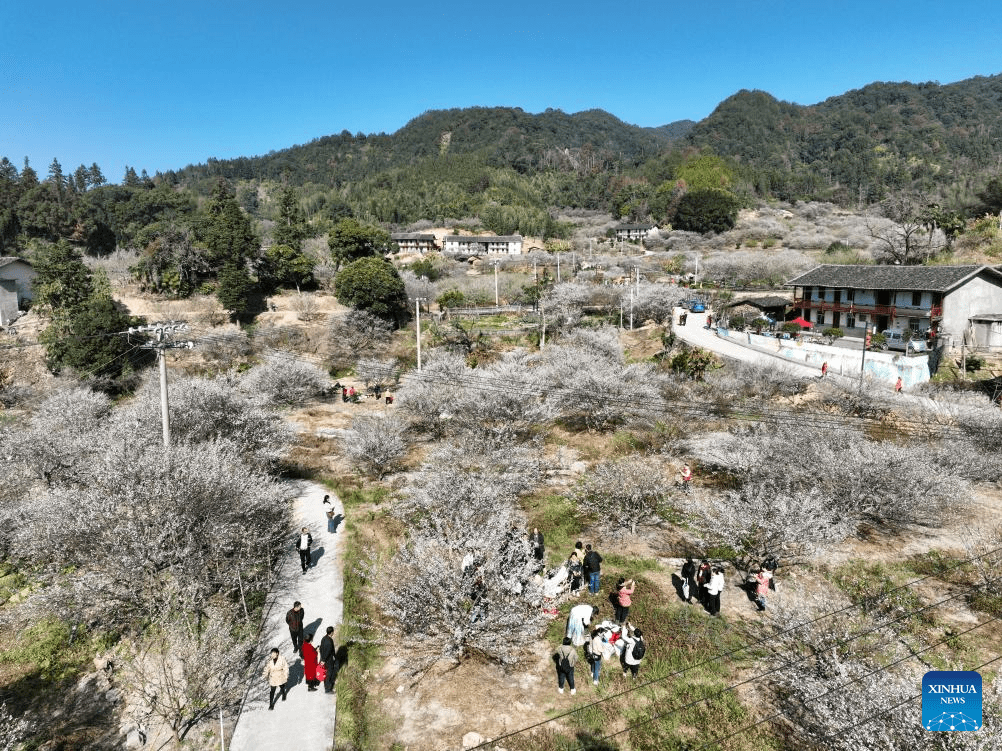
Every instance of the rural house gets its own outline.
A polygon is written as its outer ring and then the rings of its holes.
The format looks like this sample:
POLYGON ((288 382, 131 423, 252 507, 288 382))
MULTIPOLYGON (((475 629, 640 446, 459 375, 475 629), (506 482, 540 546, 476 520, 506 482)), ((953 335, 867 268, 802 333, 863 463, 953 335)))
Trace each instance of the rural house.
POLYGON ((391 240, 396 243, 401 253, 417 253, 423 255, 430 252, 437 251, 438 247, 435 235, 431 234, 409 233, 396 233, 391 235, 391 240))
POLYGON ((23 259, 15 257, 0 257, 0 325, 8 325, 18 317, 18 311, 23 307, 25 302, 33 300, 33 283, 37 274, 30 263, 23 259))
POLYGON ((818 326, 842 328, 846 332, 861 336, 867 327, 881 331, 891 328, 924 333, 931 329, 934 334, 949 336, 952 343, 959 346, 972 319, 1002 312, 1002 271, 989 266, 896 266, 822 265, 788 281, 785 286, 794 288, 793 308, 806 320, 818 326))
POLYGON ((622 224, 615 227, 616 239, 618 241, 640 242, 647 238, 650 234, 658 230, 658 226, 653 224, 622 224))
POLYGON ((461 255, 520 255, 522 251, 523 239, 520 235, 506 236, 480 236, 446 235, 443 240, 443 252, 461 255))

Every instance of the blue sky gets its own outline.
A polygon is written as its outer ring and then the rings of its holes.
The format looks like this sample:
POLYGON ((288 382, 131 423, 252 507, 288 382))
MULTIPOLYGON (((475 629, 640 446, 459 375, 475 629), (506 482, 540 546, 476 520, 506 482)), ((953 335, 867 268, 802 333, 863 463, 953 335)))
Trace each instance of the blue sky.
POLYGON ((1002 9, 996 3, 863 0, 828 1, 708 0, 701 2, 523 2, 343 2, 228 0, 4 0, 0 5, 0 153, 20 166, 25 155, 43 177, 55 156, 69 173, 80 163, 98 162, 109 181, 120 181, 127 164, 151 174, 216 157, 254 156, 340 131, 392 133, 425 110, 478 105, 517 106, 534 113, 550 107, 572 112, 599 107, 630 123, 646 126, 706 117, 720 101, 741 89, 761 89, 787 101, 808 105, 876 81, 949 82, 1002 72, 1002 9))

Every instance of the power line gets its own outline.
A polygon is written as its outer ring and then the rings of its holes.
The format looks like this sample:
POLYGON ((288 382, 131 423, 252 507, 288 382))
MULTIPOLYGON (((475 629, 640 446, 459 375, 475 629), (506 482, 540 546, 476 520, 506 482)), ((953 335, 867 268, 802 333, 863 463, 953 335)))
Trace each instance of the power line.
MULTIPOLYGON (((877 596, 816 617, 812 619, 724 652, 719 653, 687 667, 675 671, 664 676, 624 690, 594 702, 576 707, 563 713, 507 734, 474 748, 488 747, 493 743, 521 734, 566 717, 679 676, 698 668, 751 649, 827 619, 878 602, 895 593, 930 579, 937 578, 946 572, 1002 551, 1001 546, 977 556, 959 560, 936 575, 930 574, 895 587, 877 596)), ((848 639, 845 643, 878 630, 917 613, 933 608, 967 593, 961 593, 904 615, 894 620, 873 628, 867 632, 848 639)), ((717 695, 757 679, 752 678, 718 691, 717 695)))
MULTIPOLYGON (((955 638, 972 632, 998 620, 997 617, 992 616, 985 621, 953 636, 947 637, 929 646, 893 661, 813 697, 803 700, 805 704, 821 699, 839 690, 877 674, 885 672, 890 668, 919 656, 955 638)), ((735 684, 690 704, 664 712, 653 715, 640 722, 632 724, 616 732, 603 736, 597 740, 607 740, 638 728, 657 720, 706 701, 725 692, 743 684, 735 684)), ((762 724, 786 715, 786 711, 782 710, 743 727, 722 738, 712 740, 707 742, 692 751, 697 751, 719 745, 734 737, 762 724)), ((792 665, 815 656, 810 654, 804 658, 788 665, 784 665, 771 672, 777 672, 785 669, 792 665)), ((574 751, 587 751, 584 747, 580 747, 574 751)), ((891 710, 876 714, 872 719, 891 710)), ((825 737, 835 737, 836 733, 825 737)))

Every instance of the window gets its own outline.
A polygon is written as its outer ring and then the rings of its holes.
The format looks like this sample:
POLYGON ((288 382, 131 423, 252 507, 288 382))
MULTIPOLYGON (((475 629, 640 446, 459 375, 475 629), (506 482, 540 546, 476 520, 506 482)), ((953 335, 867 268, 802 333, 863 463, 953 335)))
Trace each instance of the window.
POLYGON ((804 287, 802 297, 803 300, 810 300, 812 295, 813 287, 804 287))
POLYGON ((855 290, 850 288, 846 290, 846 301, 850 302, 854 302, 855 294, 855 290))
POLYGON ((912 307, 920 307, 922 298, 922 291, 913 291, 912 296, 912 307))
POLYGON ((819 286, 818 289, 817 299, 820 300, 824 300, 825 298, 825 292, 826 288, 824 287, 819 286))
POLYGON ((908 326, 911 331, 915 332, 919 332, 920 320, 922 319, 916 318, 908 318, 908 326))

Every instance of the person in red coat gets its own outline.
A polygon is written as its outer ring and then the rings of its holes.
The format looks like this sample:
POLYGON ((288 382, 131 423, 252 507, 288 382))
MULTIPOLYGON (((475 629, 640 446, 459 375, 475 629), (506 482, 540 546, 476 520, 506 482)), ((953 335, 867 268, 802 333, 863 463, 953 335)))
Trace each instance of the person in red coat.
POLYGON ((308 686, 308 691, 316 691, 319 683, 316 676, 316 670, 318 662, 318 655, 316 650, 312 643, 313 634, 305 634, 302 650, 302 655, 304 663, 304 674, 305 680, 308 686))

